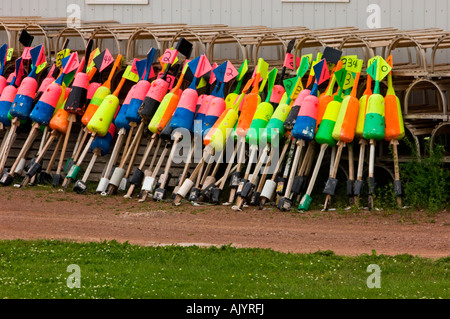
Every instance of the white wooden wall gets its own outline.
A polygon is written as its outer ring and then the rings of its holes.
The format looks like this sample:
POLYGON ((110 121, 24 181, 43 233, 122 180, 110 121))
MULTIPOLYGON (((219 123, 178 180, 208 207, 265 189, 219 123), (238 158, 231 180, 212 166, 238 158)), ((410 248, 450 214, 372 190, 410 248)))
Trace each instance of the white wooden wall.
POLYGON ((148 5, 91 5, 85 4, 85 0, 0 0, 0 16, 10 16, 37 15, 45 17, 58 17, 65 16, 69 4, 78 4, 81 9, 81 18, 85 20, 94 20, 113 19, 123 23, 140 23, 144 22, 202 24, 220 23, 232 26, 262 25, 274 27, 282 26, 301 25, 312 29, 345 26, 355 26, 362 29, 366 28, 366 21, 369 14, 365 11, 369 4, 379 4, 382 10, 382 27, 395 27, 401 29, 409 29, 429 27, 438 27, 449 30, 449 14, 450 0, 352 0, 348 3, 331 3, 315 2, 291 3, 278 0, 150 0, 148 5))
MULTIPOLYGON (((363 29, 367 29, 367 18, 371 15, 367 11, 367 7, 371 4, 378 4, 381 9, 381 27, 393 27, 403 30, 435 27, 450 31, 450 0, 351 0, 347 3, 327 3, 315 1, 305 2, 283 2, 279 0, 148 0, 148 4, 142 5, 98 5, 86 4, 84 0, 0 0, 0 16, 29 16, 33 15, 45 17, 64 17, 68 15, 67 11, 68 5, 75 4, 80 6, 82 20, 114 20, 125 24, 150 22, 155 23, 183 23, 195 25, 202 24, 225 24, 231 26, 239 26, 262 25, 270 27, 291 26, 303 26, 313 29, 353 26, 363 29)), ((261 57, 273 57, 275 53, 272 48, 262 48, 261 57)), ((450 56, 442 51, 438 56, 438 62, 450 62, 450 56)), ((147 52, 149 43, 140 43, 137 48, 139 53, 147 52)), ((217 52, 215 56, 221 58, 231 58, 235 56, 224 56, 222 52, 217 52)), ((0 41, 5 41, 0 34, 0 41)))

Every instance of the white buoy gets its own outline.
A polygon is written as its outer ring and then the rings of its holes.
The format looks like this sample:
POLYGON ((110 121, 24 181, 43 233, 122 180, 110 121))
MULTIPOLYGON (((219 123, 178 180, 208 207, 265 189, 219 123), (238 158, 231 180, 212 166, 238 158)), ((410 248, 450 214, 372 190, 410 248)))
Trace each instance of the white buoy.
POLYGON ((177 194, 183 197, 185 197, 189 192, 194 185, 194 182, 189 179, 186 179, 180 188, 177 194))
POLYGON ((117 167, 114 171, 109 183, 112 185, 118 188, 122 180, 126 173, 126 172, 124 169, 120 168, 117 167))
POLYGON ((107 188, 109 184, 109 179, 102 177, 97 187, 96 191, 97 193, 101 193, 106 192, 107 188))
POLYGON ((23 158, 21 159, 20 159, 19 163, 16 168, 14 172, 16 174, 21 175, 25 167, 26 161, 26 160, 27 159, 23 158))
POLYGON ((123 177, 121 180, 119 185, 118 188, 119 191, 125 191, 127 188, 128 183, 128 179, 127 179, 123 177))
POLYGON ((277 183, 276 182, 271 180, 267 180, 261 193, 261 197, 267 198, 269 200, 271 199, 276 189, 277 185, 277 183))
POLYGON ((149 193, 153 192, 154 183, 156 179, 150 176, 146 176, 143 183, 141 190, 144 191, 149 192, 149 193))

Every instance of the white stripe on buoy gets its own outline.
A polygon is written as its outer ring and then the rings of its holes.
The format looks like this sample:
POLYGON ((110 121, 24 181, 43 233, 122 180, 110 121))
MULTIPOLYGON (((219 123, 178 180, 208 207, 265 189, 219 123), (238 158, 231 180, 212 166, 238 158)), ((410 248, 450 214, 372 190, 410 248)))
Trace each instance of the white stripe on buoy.
POLYGON ((110 180, 110 184, 116 187, 117 187, 120 185, 121 181, 124 176, 126 172, 124 169, 120 168, 116 168, 110 180))
POLYGON ((97 193, 101 193, 106 192, 107 188, 109 184, 109 179, 102 177, 97 187, 96 191, 97 193))
POLYGON ((275 182, 271 180, 267 180, 265 183, 265 184, 260 196, 269 199, 271 199, 275 191, 277 185, 276 182, 275 182))
POLYGON ((128 181, 127 179, 123 177, 120 182, 118 189, 120 191, 125 191, 127 188, 128 181))
POLYGON ((27 159, 24 158, 20 159, 19 163, 16 168, 14 173, 20 175, 24 169, 25 168, 26 160, 27 159))
POLYGON ((194 185, 194 182, 189 179, 186 179, 180 188, 177 194, 183 197, 185 197, 194 185))
POLYGON ((150 193, 153 191, 153 187, 155 179, 156 178, 154 178, 150 176, 146 176, 144 180, 143 185, 141 189, 150 193))

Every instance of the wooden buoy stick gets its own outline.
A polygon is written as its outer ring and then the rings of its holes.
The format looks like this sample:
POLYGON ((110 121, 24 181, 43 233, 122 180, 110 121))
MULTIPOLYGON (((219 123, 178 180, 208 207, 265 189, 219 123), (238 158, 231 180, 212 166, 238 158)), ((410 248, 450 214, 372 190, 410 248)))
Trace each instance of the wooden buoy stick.
MULTIPOLYGON (((269 149, 267 145, 265 148, 264 146, 263 152, 260 157, 256 166, 254 172, 250 181, 250 183, 255 184, 256 184, 257 178, 263 164, 266 162, 269 149)), ((236 208, 237 210, 241 210, 245 202, 245 200, 243 197, 239 196, 236 204, 236 208)), ((248 168, 252 166, 253 158, 256 154, 250 157, 252 158, 250 159, 248 168)), ((253 152, 256 153, 258 147, 254 147, 255 151, 253 152)), ((249 177, 248 176, 247 173, 245 179, 249 177)))
POLYGON ((288 179, 288 183, 286 189, 285 196, 286 198, 290 198, 294 178, 297 171, 297 168, 300 161, 301 154, 305 144, 305 141, 301 139, 297 141, 297 147, 293 162, 291 167, 291 171, 288 179))
POLYGON ((103 176, 107 178, 110 174, 112 170, 113 166, 117 161, 119 156, 120 149, 122 146, 125 137, 126 131, 127 130, 123 128, 119 130, 117 139, 109 160, 104 173, 103 176))
POLYGON ((80 145, 82 138, 84 132, 83 129, 80 129, 80 130, 77 137, 74 147, 72 151, 72 160, 73 158, 73 157, 77 151, 80 146, 80 145))
POLYGON ((348 169, 349 173, 348 180, 348 189, 347 190, 349 198, 349 204, 352 205, 354 204, 353 187, 354 182, 355 178, 354 162, 354 158, 353 145, 351 142, 348 146, 348 169))
MULTIPOLYGON (((394 170, 394 177, 396 182, 400 182, 400 170, 399 166, 398 147, 399 141, 395 139, 391 141, 391 142, 393 149, 394 170)), ((397 203, 399 208, 403 207, 402 206, 402 199, 400 195, 397 195, 397 203)))
POLYGON ((195 143, 196 142, 192 141, 191 147, 188 154, 186 158, 186 162, 184 166, 183 171, 179 180, 179 182, 175 188, 174 191, 175 195, 181 185, 183 182, 187 177, 188 171, 191 164, 192 157, 194 152, 195 143))
POLYGON ((40 128, 39 124, 35 123, 32 124, 31 130, 22 148, 13 165, 10 170, 9 174, 10 176, 14 176, 14 172, 19 164, 20 160, 26 156, 26 154, 31 147, 35 140, 40 130, 40 128))
POLYGON ((5 134, 4 139, 2 143, 3 145, 0 154, 0 175, 1 175, 5 167, 5 166, 9 152, 17 136, 17 128, 20 124, 20 121, 16 118, 15 117, 12 121, 11 127, 7 130, 7 134, 5 134))
POLYGON ((312 174, 306 191, 301 200, 298 208, 300 211, 304 211, 309 209, 310 203, 312 200, 311 196, 316 180, 322 164, 325 153, 329 145, 326 143, 322 144, 321 143, 320 151, 312 174))
MULTIPOLYGON (((35 162, 38 163, 43 159, 44 155, 49 148, 52 144, 53 142, 60 134, 58 131, 54 130, 50 135, 50 136, 45 144, 39 153, 38 157, 36 158, 35 162)), ((32 176, 31 176, 27 174, 22 182, 19 187, 23 187, 27 186, 27 185, 30 180, 32 176)))
MULTIPOLYGON (((337 145, 338 146, 335 158, 333 162, 333 165, 332 170, 330 176, 330 178, 336 178, 337 173, 339 166, 340 159, 342 154, 342 151, 346 144, 341 141, 339 141, 337 145)), ((331 200, 332 196, 333 195, 327 194, 324 205, 324 210, 327 210, 331 200)))
MULTIPOLYGON (((143 169, 153 147, 155 142, 158 138, 157 134, 153 134, 147 145, 140 163, 138 167, 139 171, 143 169)), ((124 198, 131 198, 132 195, 136 186, 135 184, 131 184, 129 187, 127 192, 124 196, 124 198)))
POLYGON ((374 181, 374 173, 375 157, 375 153, 376 141, 373 139, 370 140, 369 162, 369 171, 368 175, 369 179, 369 186, 368 205, 369 209, 373 209, 374 191, 374 185, 370 185, 371 181, 374 181))
POLYGON ((64 162, 65 152, 66 152, 73 124, 76 120, 76 115, 72 113, 69 113, 68 120, 68 125, 66 133, 64 139, 64 141, 60 155, 59 162, 59 163, 56 174, 60 175, 64 162))
MULTIPOLYGON (((237 171, 240 172, 245 158, 245 146, 246 142, 245 141, 245 137, 239 140, 237 148, 240 150, 238 161, 237 171)), ((235 196, 237 191, 237 188, 232 188, 230 191, 229 199, 227 204, 232 205, 232 203, 234 203, 235 196)))
POLYGON ((64 141, 64 135, 60 135, 59 139, 51 158, 50 159, 46 169, 46 173, 50 174, 52 170, 53 166, 56 161, 56 160, 58 153, 62 146, 64 141))
MULTIPOLYGON (((291 138, 288 137, 286 140, 281 153, 280 157, 277 162, 273 173, 270 181, 274 183, 276 179, 278 171, 279 171, 286 155, 289 148, 292 142, 291 138)), ((259 210, 262 210, 267 200, 272 200, 269 198, 261 197, 259 208, 259 210)), ((264 190, 264 185, 263 188, 264 190)))
MULTIPOLYGON (((315 161, 314 157, 315 153, 315 144, 313 140, 309 145, 308 148, 305 158, 299 170, 298 175, 298 176, 302 176, 305 178, 304 182, 306 186, 307 181, 307 177, 309 176, 314 160, 315 161)), ((297 196, 297 197, 296 201, 299 202, 301 198, 302 194, 301 191, 297 196)))
MULTIPOLYGON (((77 161, 75 165, 78 166, 80 166, 84 160, 90 148, 90 147, 94 141, 97 133, 93 132, 89 140, 80 156, 77 161)), ((71 179, 72 178, 66 177, 63 182, 63 190, 65 191, 68 187, 70 185, 71 179)))
MULTIPOLYGON (((226 181, 231 173, 231 170, 234 163, 235 158, 237 154, 237 147, 235 147, 231 156, 229 162, 225 171, 224 178, 220 184, 219 188, 221 189, 222 191, 225 185, 226 181)), ((238 166, 239 165, 236 165, 236 170, 238 166)))
MULTIPOLYGON (((363 178, 363 173, 365 157, 365 151, 367 143, 367 142, 364 138, 359 141, 360 146, 359 157, 357 170, 357 174, 355 184, 358 183, 362 184, 363 178)), ((359 194, 355 194, 354 199, 354 204, 359 207, 359 198, 360 200, 359 194)))
MULTIPOLYGON (((128 161, 130 158, 129 166, 126 173, 127 177, 131 171, 131 169, 133 165, 134 159, 137 153, 137 151, 140 145, 141 140, 144 130, 144 126, 145 126, 144 122, 141 122, 135 135, 132 141, 121 160, 119 167, 121 169, 123 169, 125 165, 128 161)), ((108 187, 107 194, 110 195, 114 194, 117 188, 117 186, 109 183, 108 187)))
MULTIPOLYGON (((166 147, 164 147, 163 151, 153 171, 151 176, 153 180, 153 185, 151 185, 152 190, 153 189, 155 185, 156 181, 156 177, 159 171, 162 166, 163 162, 165 159, 166 155, 168 152, 168 148, 166 147)), ((149 192, 146 190, 144 190, 142 196, 139 200, 139 202, 143 202, 147 199, 149 192)))
POLYGON ((85 127, 83 129, 83 135, 80 144, 79 144, 76 152, 73 157, 73 161, 76 162, 77 162, 80 155, 83 149, 83 146, 86 141, 87 138, 89 134, 89 130, 85 127))
POLYGON ((89 163, 82 178, 82 182, 86 182, 95 164, 96 160, 100 155, 100 149, 96 148, 93 152, 93 154, 89 163))
POLYGON ((132 122, 131 124, 130 122, 130 130, 129 130, 126 142, 124 146, 121 162, 120 160, 120 167, 124 167, 126 163, 127 159, 126 156, 128 156, 128 151, 131 144, 131 140, 133 136, 133 132, 136 126, 136 123, 132 122))
MULTIPOLYGON (((140 147, 140 142, 134 145, 134 147, 133 152, 130 159, 125 176, 123 177, 128 178, 131 173, 131 171, 133 167, 134 162, 137 155, 137 153, 140 147)), ((140 140, 142 139, 142 135, 144 134, 141 134, 140 140)))

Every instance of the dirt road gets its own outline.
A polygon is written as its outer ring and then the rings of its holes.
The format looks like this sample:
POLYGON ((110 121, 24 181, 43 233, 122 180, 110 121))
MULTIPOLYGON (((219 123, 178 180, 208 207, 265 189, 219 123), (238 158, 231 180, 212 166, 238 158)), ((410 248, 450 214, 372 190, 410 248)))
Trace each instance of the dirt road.
POLYGON ((395 255, 404 253, 433 258, 450 256, 450 212, 443 212, 432 215, 422 212, 413 212, 409 211, 390 213, 381 211, 337 212, 312 211, 303 214, 291 212, 281 212, 271 207, 261 211, 249 207, 241 212, 235 212, 230 207, 218 206, 208 206, 196 207, 187 202, 178 207, 174 207, 169 203, 157 203, 150 200, 144 203, 138 203, 136 199, 127 200, 118 195, 110 197, 103 197, 99 195, 79 195, 72 192, 63 193, 51 188, 41 188, 30 187, 23 189, 8 187, 0 189, 0 239, 54 239, 78 241, 91 241, 116 240, 120 242, 128 241, 132 244, 147 245, 226 245, 231 244, 235 247, 253 247, 268 248, 282 252, 307 253, 322 250, 331 250, 340 255, 359 255, 364 253, 371 254, 373 249, 379 254, 395 255))

